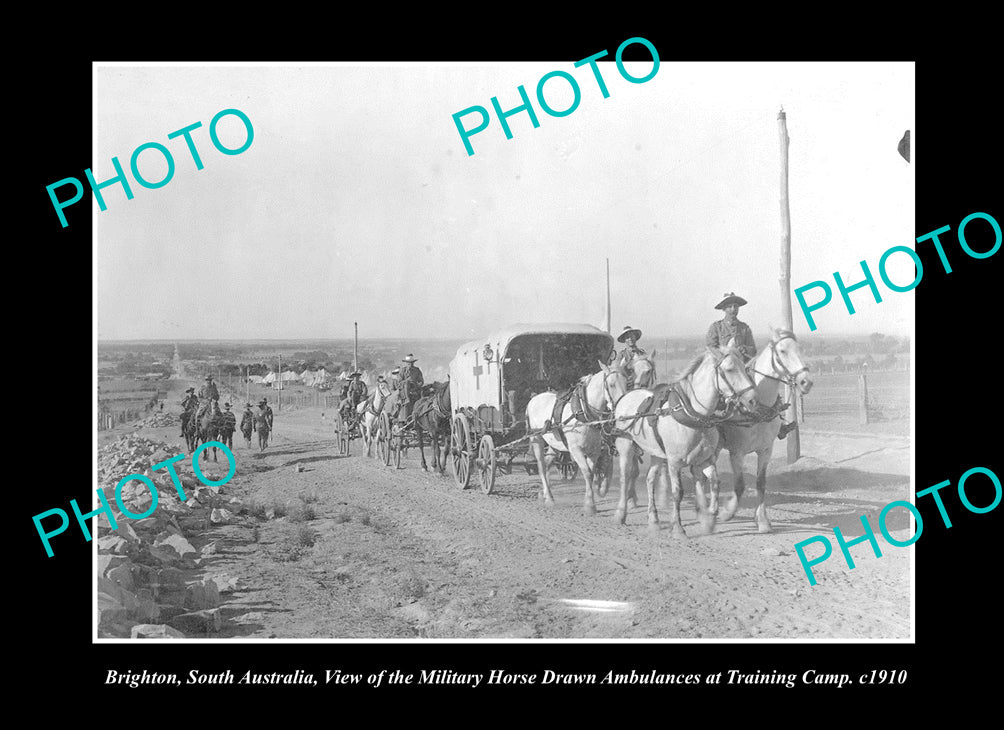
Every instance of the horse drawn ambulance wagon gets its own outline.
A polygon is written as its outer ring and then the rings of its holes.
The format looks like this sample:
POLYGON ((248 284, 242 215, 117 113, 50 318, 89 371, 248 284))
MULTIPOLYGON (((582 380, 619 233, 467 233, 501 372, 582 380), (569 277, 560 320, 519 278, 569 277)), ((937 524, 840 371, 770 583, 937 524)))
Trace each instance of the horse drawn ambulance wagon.
MULTIPOLYGON (((462 345, 450 364, 450 396, 453 412, 451 427, 450 460, 456 482, 462 489, 468 486, 472 469, 477 473, 483 491, 490 494, 494 488, 497 470, 510 475, 515 456, 527 452, 526 406, 537 393, 566 391, 581 378, 596 372, 598 362, 607 362, 613 348, 613 337, 590 324, 544 324, 515 324, 462 345)), ((572 468, 570 460, 566 469, 572 468)))

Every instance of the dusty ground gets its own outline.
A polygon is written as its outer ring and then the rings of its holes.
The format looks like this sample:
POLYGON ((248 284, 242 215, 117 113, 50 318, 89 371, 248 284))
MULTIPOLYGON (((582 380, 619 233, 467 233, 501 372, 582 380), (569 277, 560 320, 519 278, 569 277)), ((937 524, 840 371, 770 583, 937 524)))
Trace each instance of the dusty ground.
MULTIPOLYGON (((877 559, 866 542, 851 548, 857 568, 849 571, 834 542, 832 558, 816 568, 817 586, 810 586, 792 545, 839 525, 846 536, 862 535, 861 514, 878 530, 877 514, 890 500, 910 498, 908 439, 803 431, 801 461, 784 468, 784 444, 779 442, 769 480, 768 506, 774 533, 759 535, 752 520, 753 496, 748 488, 736 519, 703 536, 695 518, 692 484, 687 480, 682 521, 691 539, 672 540, 666 521, 656 533, 646 526, 644 488, 624 527, 613 523, 618 481, 590 519, 581 514, 582 480, 551 479, 557 506, 546 510, 539 500, 539 479, 522 471, 500 478, 493 495, 457 489, 451 477, 422 472, 416 451, 409 452, 399 471, 363 454, 362 441, 353 441, 351 456, 338 456, 328 419, 317 408, 277 412, 272 445, 261 455, 236 434, 237 475, 220 492, 261 508, 277 507, 288 515, 269 519, 242 513, 239 523, 214 527, 190 538, 197 548, 215 540, 216 550, 199 566, 203 574, 239 577, 242 589, 225 596, 223 636, 263 638, 812 638, 910 638, 910 551, 879 541, 884 557, 877 559), (612 602, 584 607, 581 600, 612 602)), ((894 538, 906 539, 905 510, 889 515, 894 538)), ((176 429, 141 429, 140 435, 180 443, 176 429)), ((724 488, 733 479, 724 454, 720 466, 724 488)), ((746 463, 747 483, 752 483, 755 457, 746 463)), ((210 463, 207 476, 226 472, 210 463)))

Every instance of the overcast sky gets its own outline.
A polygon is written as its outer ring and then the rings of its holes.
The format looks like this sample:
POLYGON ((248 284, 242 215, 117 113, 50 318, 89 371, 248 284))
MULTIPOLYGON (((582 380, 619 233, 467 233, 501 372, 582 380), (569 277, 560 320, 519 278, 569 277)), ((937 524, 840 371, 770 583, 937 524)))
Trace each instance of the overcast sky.
MULTIPOLYGON (((823 278, 834 288, 834 302, 814 314, 819 334, 909 334, 913 294, 892 293, 879 281, 881 304, 864 288, 851 294, 858 313, 850 317, 834 287, 834 270, 848 283, 860 281, 863 258, 878 279, 878 257, 892 245, 914 245, 914 168, 896 152, 903 131, 914 128, 914 65, 910 63, 662 63, 655 77, 641 85, 626 82, 612 62, 599 64, 610 98, 603 98, 591 71, 569 59, 545 63, 418 65, 97 66, 95 177, 99 182, 115 175, 110 158, 116 155, 130 178, 132 201, 117 184, 102 190, 109 209, 100 213, 95 202, 99 339, 280 338, 349 338, 356 320, 362 337, 474 337, 517 321, 603 322, 605 259, 610 258, 614 334, 630 323, 652 336, 701 334, 720 314, 713 306, 730 290, 750 301, 739 313, 762 342, 768 322, 782 323, 778 279, 780 237, 778 108, 784 104, 789 132, 793 288, 823 278), (475 154, 468 157, 451 115, 497 96, 504 111, 518 105, 520 83, 530 95, 540 126, 521 113, 509 118, 514 137, 508 141, 493 113, 488 129, 470 138, 475 154), (211 117, 227 107, 244 111, 255 128, 251 148, 235 157, 219 153, 208 138, 211 117), (553 69, 571 73, 581 88, 581 103, 569 117, 550 117, 534 98, 538 80, 553 69), (173 152, 174 179, 160 189, 143 189, 128 170, 134 148, 157 141, 173 152), (191 133, 205 168, 198 171, 182 139, 167 140, 167 134, 198 121, 204 126, 191 133)), ((547 102, 559 111, 571 105, 571 88, 558 77, 545 85, 547 102)), ((246 134, 238 118, 229 115, 218 125, 221 142, 237 148, 246 134)), ((149 181, 163 178, 167 164, 153 150, 139 156, 139 170, 149 181)), ((907 255, 890 258, 889 276, 902 286, 914 278, 907 255)), ((652 63, 625 64, 637 78, 648 74, 652 63)), ((796 333, 809 330, 793 300, 796 333)))

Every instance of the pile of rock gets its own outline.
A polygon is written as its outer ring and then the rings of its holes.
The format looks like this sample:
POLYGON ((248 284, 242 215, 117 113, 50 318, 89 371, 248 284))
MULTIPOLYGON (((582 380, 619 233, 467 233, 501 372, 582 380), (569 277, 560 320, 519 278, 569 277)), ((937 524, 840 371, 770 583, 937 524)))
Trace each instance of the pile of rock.
POLYGON ((151 415, 138 422, 137 426, 144 427, 169 427, 180 426, 180 418, 176 414, 169 412, 156 412, 151 415))
MULTIPOLYGON (((151 471, 150 466, 180 453, 174 446, 128 435, 104 447, 99 454, 99 482, 119 526, 113 530, 106 515, 98 517, 98 581, 99 637, 165 638, 204 634, 221 630, 220 594, 238 589, 235 577, 206 574, 207 558, 216 552, 215 541, 196 548, 200 536, 212 525, 233 522, 244 508, 239 501, 220 493, 225 487, 206 487, 193 476, 190 458, 174 462, 187 500, 182 502, 167 470, 151 471), (156 484, 158 504, 148 517, 137 520, 119 512, 114 489, 121 478, 134 473, 144 474, 156 484)), ((133 514, 144 514, 153 505, 149 487, 136 479, 125 484, 120 495, 124 507, 133 514)))

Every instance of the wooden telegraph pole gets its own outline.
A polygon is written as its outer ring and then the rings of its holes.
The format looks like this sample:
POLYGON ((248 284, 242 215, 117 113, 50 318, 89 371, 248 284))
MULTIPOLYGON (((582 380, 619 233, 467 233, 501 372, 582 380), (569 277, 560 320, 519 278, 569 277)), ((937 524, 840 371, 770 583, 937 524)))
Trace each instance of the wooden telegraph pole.
POLYGON ((353 364, 353 372, 358 372, 358 360, 357 356, 358 346, 358 323, 354 321, 354 341, 353 364))
POLYGON ((611 334, 612 323, 611 316, 611 306, 610 283, 610 276, 609 257, 606 260, 606 325, 607 335, 611 334))
MULTIPOLYGON (((789 139, 786 126, 786 115, 782 107, 778 114, 781 162, 780 208, 781 212, 781 230, 780 283, 783 319, 786 329, 793 332, 793 324, 790 285, 791 249, 790 214, 788 192, 788 153, 789 139)), ((796 395, 790 386, 786 386, 787 401, 793 405, 785 413, 786 418, 791 419, 797 426, 787 435, 787 463, 791 464, 800 457, 800 434, 798 424, 798 405, 796 395)))
POLYGON ((278 359, 278 399, 277 410, 281 410, 282 381, 281 374, 282 374, 281 365, 281 352, 278 359))

